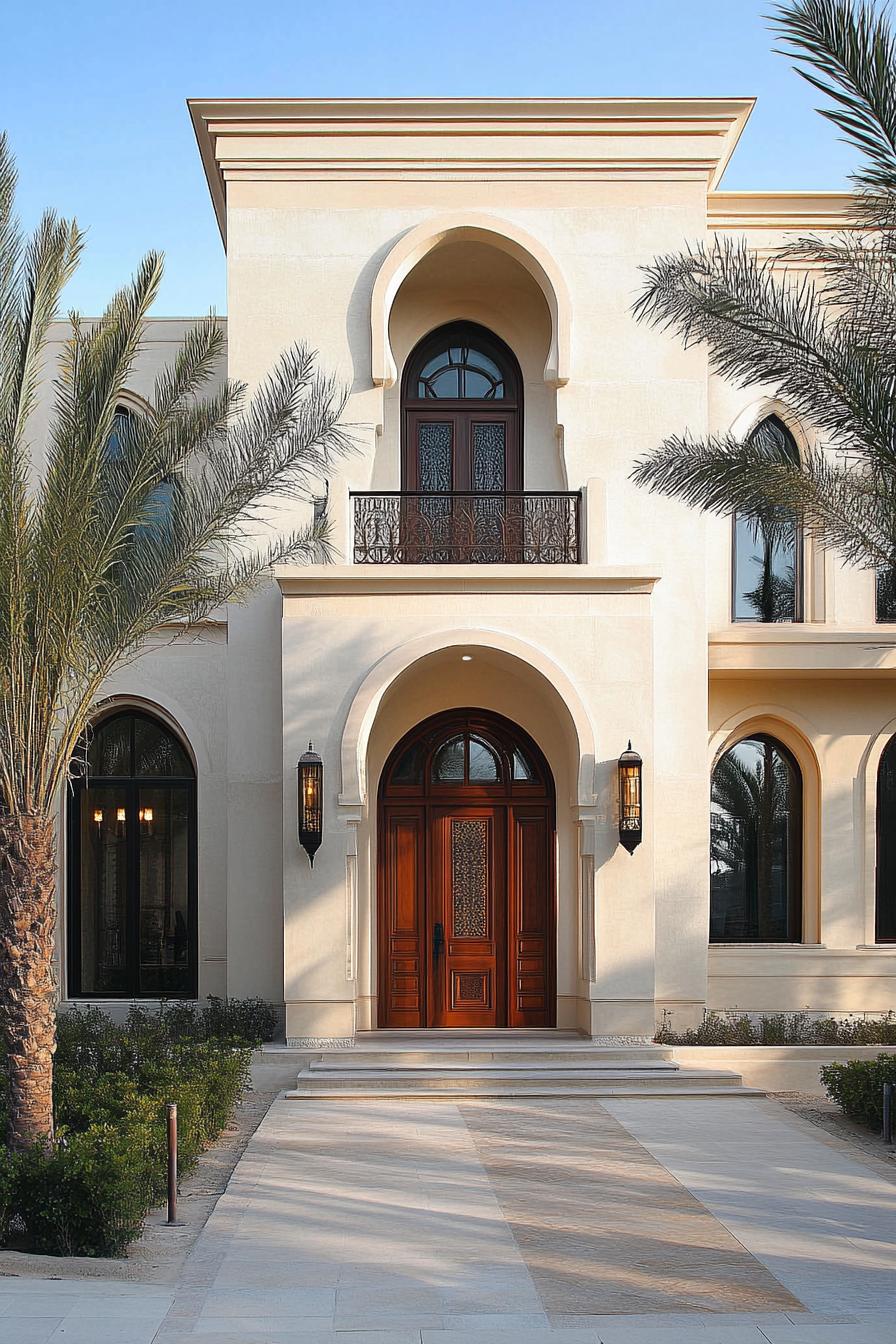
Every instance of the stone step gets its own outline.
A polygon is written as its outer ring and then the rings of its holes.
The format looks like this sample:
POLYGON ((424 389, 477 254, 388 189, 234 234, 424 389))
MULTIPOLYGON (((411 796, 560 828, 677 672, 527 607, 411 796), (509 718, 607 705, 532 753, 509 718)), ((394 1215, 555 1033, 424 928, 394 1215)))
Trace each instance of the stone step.
POLYGON ((677 1068, 669 1050, 647 1048, 636 1054, 631 1050, 590 1047, 568 1050, 535 1049, 526 1051, 465 1049, 455 1046, 449 1048, 426 1050, 401 1049, 390 1051, 362 1048, 319 1053, 310 1063, 315 1070, 325 1069, 394 1067, 425 1069, 510 1068, 593 1067, 677 1068))
POLYGON ((713 1070, 572 1067, 464 1069, 365 1068, 357 1067, 317 1070, 307 1066, 298 1076, 296 1088, 286 1094, 289 1099, 317 1096, 384 1095, 403 1097, 423 1096, 594 1095, 663 1095, 750 1094, 753 1090, 744 1088, 737 1073, 713 1070))
POLYGON ((572 1086, 557 1084, 544 1079, 522 1088, 516 1080, 509 1084, 483 1080, 476 1087, 460 1090, 455 1087, 403 1087, 364 1086, 357 1079, 351 1087, 335 1087, 320 1083, 305 1087, 301 1078, 297 1087, 285 1093, 286 1100, 375 1100, 387 1097, 391 1100, 459 1101, 465 1098, 516 1098, 586 1097, 670 1099, 679 1098, 763 1098, 765 1092, 745 1087, 736 1082, 724 1086, 693 1080, 682 1086, 677 1083, 645 1085, 612 1085, 597 1082, 572 1086))

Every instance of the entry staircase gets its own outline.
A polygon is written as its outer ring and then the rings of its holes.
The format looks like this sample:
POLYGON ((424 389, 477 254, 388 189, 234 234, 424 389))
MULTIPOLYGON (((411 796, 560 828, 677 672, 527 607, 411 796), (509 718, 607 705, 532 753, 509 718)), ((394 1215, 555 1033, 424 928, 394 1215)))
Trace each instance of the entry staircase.
POLYGON ((311 1052, 299 1073, 296 1087, 286 1093, 287 1099, 399 1098, 432 1100, 471 1097, 729 1097, 760 1096, 764 1093, 744 1086, 739 1074, 723 1070, 682 1068, 674 1061, 671 1048, 657 1045, 602 1045, 572 1031, 380 1030, 360 1033, 353 1047, 311 1052))

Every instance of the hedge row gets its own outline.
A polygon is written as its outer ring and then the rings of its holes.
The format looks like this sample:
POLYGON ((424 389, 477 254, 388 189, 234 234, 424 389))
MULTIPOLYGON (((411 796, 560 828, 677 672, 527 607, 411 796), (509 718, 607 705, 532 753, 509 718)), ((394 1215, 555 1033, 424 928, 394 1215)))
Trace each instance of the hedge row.
POLYGON ((655 1041, 661 1044, 707 1046, 802 1045, 840 1046, 896 1045, 896 1017, 892 1012, 880 1019, 815 1019, 804 1013, 776 1013, 754 1017, 748 1014, 708 1012, 697 1027, 680 1032, 672 1031, 670 1015, 666 1013, 656 1032, 655 1041))
POLYGON ((147 1212, 165 1198, 167 1173, 166 1104, 177 1102, 180 1174, 189 1173, 201 1153, 224 1128, 247 1082, 251 1048, 277 1027, 269 1007, 255 1002, 214 1001, 203 1008, 177 1004, 156 1015, 135 1007, 124 1025, 117 1025, 97 1009, 82 1009, 60 1015, 54 1089, 57 1136, 51 1151, 39 1146, 20 1154, 0 1152, 0 1243, 51 1255, 121 1256, 140 1231, 147 1212))
POLYGON ((821 1080, 830 1098, 838 1104, 847 1116, 880 1132, 883 1121, 883 1087, 886 1082, 896 1084, 896 1054, 880 1053, 875 1060, 854 1061, 843 1064, 835 1063, 823 1067, 820 1072, 821 1080))

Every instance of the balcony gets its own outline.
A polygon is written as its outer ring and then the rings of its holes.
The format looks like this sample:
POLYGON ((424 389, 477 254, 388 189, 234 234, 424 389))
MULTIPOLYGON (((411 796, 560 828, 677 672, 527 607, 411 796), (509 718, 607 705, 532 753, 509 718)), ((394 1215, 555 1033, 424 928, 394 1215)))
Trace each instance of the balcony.
POLYGON ((580 562, 581 514, 581 492, 444 493, 380 492, 352 492, 354 564, 575 564, 580 562))

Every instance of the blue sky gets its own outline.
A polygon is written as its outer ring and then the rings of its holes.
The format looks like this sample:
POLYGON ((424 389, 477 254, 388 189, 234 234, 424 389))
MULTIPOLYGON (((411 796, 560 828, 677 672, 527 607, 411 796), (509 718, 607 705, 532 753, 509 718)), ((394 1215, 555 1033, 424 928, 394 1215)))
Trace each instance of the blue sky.
POLYGON ((838 189, 844 187, 855 157, 814 109, 819 98, 773 50, 761 0, 415 0, 291 0, 147 0, 11 1, 4 14, 0 67, 0 126, 9 132, 20 170, 19 207, 25 224, 33 224, 45 204, 76 217, 88 230, 87 255, 65 298, 84 313, 96 312, 150 246, 166 253, 166 279, 155 311, 178 316, 225 309, 224 257, 184 101, 189 96, 670 96, 755 95, 759 101, 722 185, 730 189, 838 189))

